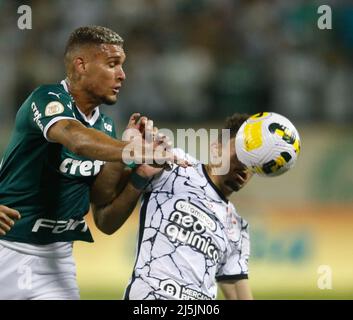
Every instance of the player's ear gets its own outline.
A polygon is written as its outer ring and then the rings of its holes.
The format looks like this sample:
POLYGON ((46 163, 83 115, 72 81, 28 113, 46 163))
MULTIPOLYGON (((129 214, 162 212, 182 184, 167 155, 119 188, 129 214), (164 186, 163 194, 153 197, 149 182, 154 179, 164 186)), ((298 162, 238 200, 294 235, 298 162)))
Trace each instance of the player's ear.
POLYGON ((219 153, 221 148, 221 144, 219 144, 217 140, 216 140, 211 143, 210 151, 211 153, 211 157, 215 157, 219 156, 219 153))
POLYGON ((210 146, 210 160, 211 164, 215 165, 219 164, 221 156, 222 156, 222 144, 217 140, 216 140, 212 142, 210 146))
POLYGON ((86 64, 83 58, 78 56, 79 57, 75 57, 73 62, 74 64, 74 68, 77 74, 78 73, 80 75, 84 74, 86 70, 86 64))

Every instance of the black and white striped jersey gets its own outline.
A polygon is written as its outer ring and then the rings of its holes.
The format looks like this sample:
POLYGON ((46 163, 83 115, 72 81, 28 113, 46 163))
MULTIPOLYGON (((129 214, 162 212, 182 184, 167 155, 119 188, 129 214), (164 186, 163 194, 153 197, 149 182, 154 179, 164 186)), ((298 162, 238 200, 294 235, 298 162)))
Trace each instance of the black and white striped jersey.
POLYGON ((199 299, 204 300, 217 298, 217 281, 247 278, 248 270, 249 242, 248 223, 238 215, 232 203, 227 200, 210 179, 203 165, 178 149, 178 156, 183 157, 194 163, 192 167, 184 168, 174 165, 172 171, 164 171, 159 177, 155 177, 150 183, 145 194, 140 212, 140 227, 136 261, 131 279, 125 293, 125 299, 199 299))

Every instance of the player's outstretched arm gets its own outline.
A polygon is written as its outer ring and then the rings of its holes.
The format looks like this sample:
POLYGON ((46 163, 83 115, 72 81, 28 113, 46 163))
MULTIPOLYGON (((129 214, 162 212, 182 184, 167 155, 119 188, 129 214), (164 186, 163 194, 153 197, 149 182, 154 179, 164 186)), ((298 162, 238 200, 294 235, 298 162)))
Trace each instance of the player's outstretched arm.
MULTIPOLYGON (((123 160, 123 153, 131 158, 124 161, 134 161, 136 158, 139 161, 150 163, 166 163, 169 161, 177 161, 171 153, 156 154, 152 152, 147 152, 146 148, 148 148, 143 139, 135 140, 134 143, 122 141, 114 139, 103 133, 95 129, 87 128, 77 121, 68 119, 62 119, 51 126, 48 131, 47 136, 50 141, 61 144, 74 153, 81 156, 96 160, 107 161, 111 162, 123 160)), ((151 127, 153 131, 153 123, 151 127)), ((152 143, 150 148, 153 148, 152 143)))
MULTIPOLYGON (((95 179, 91 187, 90 200, 96 207, 101 207, 112 202, 116 196, 120 194, 125 187, 128 182, 132 170, 123 163, 121 162, 107 162, 103 167, 99 174, 95 179)), ((149 121, 147 117, 143 117, 138 113, 133 113, 130 118, 126 129, 135 129, 143 136, 146 126, 149 121)), ((151 126, 154 123, 149 123, 151 126)))
POLYGON ((2 205, 0 205, 0 236, 2 236, 9 232, 15 223, 15 221, 21 218, 20 213, 16 210, 7 207, 2 205))
POLYGON ((219 282, 220 287, 223 293, 226 300, 253 300, 253 298, 251 290, 248 279, 240 279, 242 280, 229 281, 225 281, 219 282))
POLYGON ((78 121, 67 119, 62 119, 50 127, 47 134, 48 139, 53 142, 61 144, 74 153, 78 155, 96 160, 109 161, 121 161, 124 147, 126 147, 129 143, 127 142, 116 140, 101 132, 95 129, 87 128, 78 121))

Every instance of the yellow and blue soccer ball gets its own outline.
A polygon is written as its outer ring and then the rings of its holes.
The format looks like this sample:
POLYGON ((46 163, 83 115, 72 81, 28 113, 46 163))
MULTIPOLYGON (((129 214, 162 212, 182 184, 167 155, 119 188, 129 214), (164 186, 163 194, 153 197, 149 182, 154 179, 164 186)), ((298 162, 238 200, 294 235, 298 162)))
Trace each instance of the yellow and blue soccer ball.
POLYGON ((294 125, 285 117, 279 114, 271 112, 261 112, 250 117, 242 125, 236 135, 236 151, 238 159, 252 171, 258 175, 270 177, 280 175, 292 168, 295 164, 300 152, 301 144, 299 134, 294 125))

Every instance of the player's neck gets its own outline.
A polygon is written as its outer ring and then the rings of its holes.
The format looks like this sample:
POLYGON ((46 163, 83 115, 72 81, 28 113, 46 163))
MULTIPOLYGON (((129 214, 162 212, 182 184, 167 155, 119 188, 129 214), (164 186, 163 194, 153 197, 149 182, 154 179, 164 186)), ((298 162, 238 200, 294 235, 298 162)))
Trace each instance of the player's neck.
POLYGON ((68 89, 70 94, 74 100, 76 106, 88 119, 91 118, 92 114, 94 110, 97 106, 98 105, 96 101, 93 101, 91 97, 83 90, 73 82, 66 78, 65 81, 67 84, 68 89))
POLYGON ((215 172, 214 167, 213 169, 211 165, 205 165, 205 168, 207 173, 209 177, 212 181, 215 186, 223 193, 226 198, 228 198, 231 194, 232 193, 225 189, 224 190, 222 181, 222 176, 218 174, 219 175, 215 174, 215 172))

